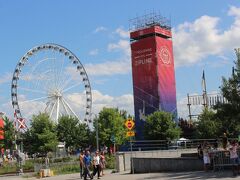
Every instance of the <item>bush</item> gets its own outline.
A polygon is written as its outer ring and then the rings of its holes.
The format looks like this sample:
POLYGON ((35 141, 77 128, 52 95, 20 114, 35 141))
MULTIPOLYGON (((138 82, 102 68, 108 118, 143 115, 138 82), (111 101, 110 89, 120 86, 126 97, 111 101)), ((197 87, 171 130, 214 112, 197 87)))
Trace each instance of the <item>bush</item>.
POLYGON ((115 167, 115 157, 112 155, 107 155, 106 157, 105 155, 106 161, 106 169, 114 169, 115 167))

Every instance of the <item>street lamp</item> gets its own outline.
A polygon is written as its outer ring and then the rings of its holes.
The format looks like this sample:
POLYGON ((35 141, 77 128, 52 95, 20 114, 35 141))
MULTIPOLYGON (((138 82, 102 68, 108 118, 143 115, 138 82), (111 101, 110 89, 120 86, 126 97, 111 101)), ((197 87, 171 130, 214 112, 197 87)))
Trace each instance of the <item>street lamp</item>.
MULTIPOLYGON (((90 114, 95 116, 96 124, 96 145, 98 151, 99 149, 99 138, 98 125, 98 118, 96 114, 94 113, 92 113, 90 114)), ((92 119, 93 121, 93 118, 92 119)))

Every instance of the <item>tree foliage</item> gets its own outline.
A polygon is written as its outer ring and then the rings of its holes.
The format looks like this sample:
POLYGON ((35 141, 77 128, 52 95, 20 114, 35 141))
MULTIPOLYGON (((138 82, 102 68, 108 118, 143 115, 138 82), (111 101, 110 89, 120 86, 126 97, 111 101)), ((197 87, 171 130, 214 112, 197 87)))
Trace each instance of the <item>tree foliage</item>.
POLYGON ((30 129, 23 135, 24 139, 24 142, 25 150, 27 146, 28 148, 26 149, 33 152, 37 152, 45 154, 48 152, 53 151, 55 150, 58 143, 57 135, 56 130, 55 124, 53 123, 48 115, 44 113, 40 113, 39 115, 35 115, 33 116, 30 129))
POLYGON ((4 138, 2 141, 2 144, 4 149, 13 149, 14 146, 15 136, 14 124, 13 123, 8 117, 4 116, 3 119, 4 123, 4 127, 0 129, 1 131, 2 129, 4 138))
POLYGON ((227 101, 227 103, 218 104, 215 108, 217 110, 216 117, 219 121, 221 124, 221 128, 219 129, 223 132, 227 132, 227 134, 231 137, 236 137, 240 132, 240 122, 239 124, 240 118, 240 49, 236 49, 237 60, 235 62, 235 66, 233 69, 232 76, 228 79, 224 77, 223 78, 222 80, 221 91, 224 97, 227 101))
POLYGON ((215 113, 213 111, 205 109, 200 116, 197 128, 197 133, 199 138, 211 138, 218 137, 222 136, 224 132, 227 133, 228 137, 237 137, 240 133, 240 77, 240 49, 236 49, 237 60, 235 62, 235 67, 233 67, 232 76, 228 78, 222 77, 222 85, 220 86, 221 92, 225 100, 223 103, 219 103, 214 107, 215 113))
POLYGON ((64 142, 65 142, 67 148, 71 146, 74 150, 75 149, 82 147, 87 147, 89 142, 89 137, 90 131, 87 125, 85 124, 80 124, 78 119, 74 117, 64 116, 62 116, 59 120, 57 127, 57 132, 59 141, 64 142))
POLYGON ((95 131, 97 127, 96 126, 98 121, 99 142, 103 145, 104 144, 107 146, 111 146, 109 145, 113 144, 110 139, 111 139, 111 136, 114 136, 115 142, 118 146, 119 145, 123 144, 126 140, 126 128, 124 127, 125 117, 127 116, 125 112, 123 113, 118 110, 119 109, 113 108, 104 108, 102 109, 104 110, 100 111, 98 119, 96 119, 94 123, 95 131))
POLYGON ((196 134, 197 138, 206 139, 213 138, 217 138, 219 135, 219 127, 221 126, 220 122, 216 119, 215 114, 213 111, 206 108, 205 108, 199 117, 197 124, 197 129, 196 134))
POLYGON ((180 128, 178 128, 173 120, 172 114, 171 114, 167 112, 157 111, 147 116, 146 123, 144 129, 144 134, 146 139, 151 140, 170 140, 174 139, 179 138, 181 132, 180 128))

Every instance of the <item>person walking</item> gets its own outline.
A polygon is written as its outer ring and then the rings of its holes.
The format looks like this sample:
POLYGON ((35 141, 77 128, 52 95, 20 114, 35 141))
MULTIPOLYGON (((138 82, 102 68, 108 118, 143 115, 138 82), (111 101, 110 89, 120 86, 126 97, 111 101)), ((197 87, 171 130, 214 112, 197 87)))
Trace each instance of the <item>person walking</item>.
POLYGON ((81 151, 79 156, 80 166, 80 177, 82 180, 84 173, 84 161, 85 151, 81 151))
POLYGON ((102 177, 104 174, 104 170, 106 166, 106 162, 104 152, 103 150, 100 155, 100 174, 102 177), (101 174, 102 172, 102 175, 101 174))
POLYGON ((84 170, 84 180, 88 179, 87 178, 88 175, 90 179, 93 179, 93 177, 90 172, 91 160, 90 152, 88 150, 83 158, 84 170))
POLYGON ((99 153, 100 152, 96 151, 95 156, 93 158, 93 168, 94 168, 93 172, 93 176, 95 176, 97 172, 97 175, 98 179, 100 179, 100 158, 99 153))
POLYGON ((237 175, 239 172, 239 164, 240 166, 239 158, 237 152, 238 147, 239 147, 236 141, 234 140, 233 140, 229 148, 230 155, 230 159, 232 166, 232 168, 233 176, 237 176, 237 175))

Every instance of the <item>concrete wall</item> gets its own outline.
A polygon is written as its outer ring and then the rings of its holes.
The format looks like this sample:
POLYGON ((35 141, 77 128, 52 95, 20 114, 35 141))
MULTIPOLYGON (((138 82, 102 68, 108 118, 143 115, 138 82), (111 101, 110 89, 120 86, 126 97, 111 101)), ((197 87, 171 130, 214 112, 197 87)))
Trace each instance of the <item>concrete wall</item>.
POLYGON ((124 171, 131 170, 131 163, 130 161, 131 157, 146 158, 174 158, 181 157, 181 154, 184 153, 194 153, 198 151, 195 149, 178 149, 176 150, 165 150, 147 151, 133 151, 131 155, 131 152, 120 152, 116 153, 116 167, 118 172, 124 171))
POLYGON ((200 160, 196 158, 133 158, 134 172, 135 173, 143 173, 158 172, 175 171, 173 172, 182 171, 199 171, 203 169, 203 162, 200 160))

